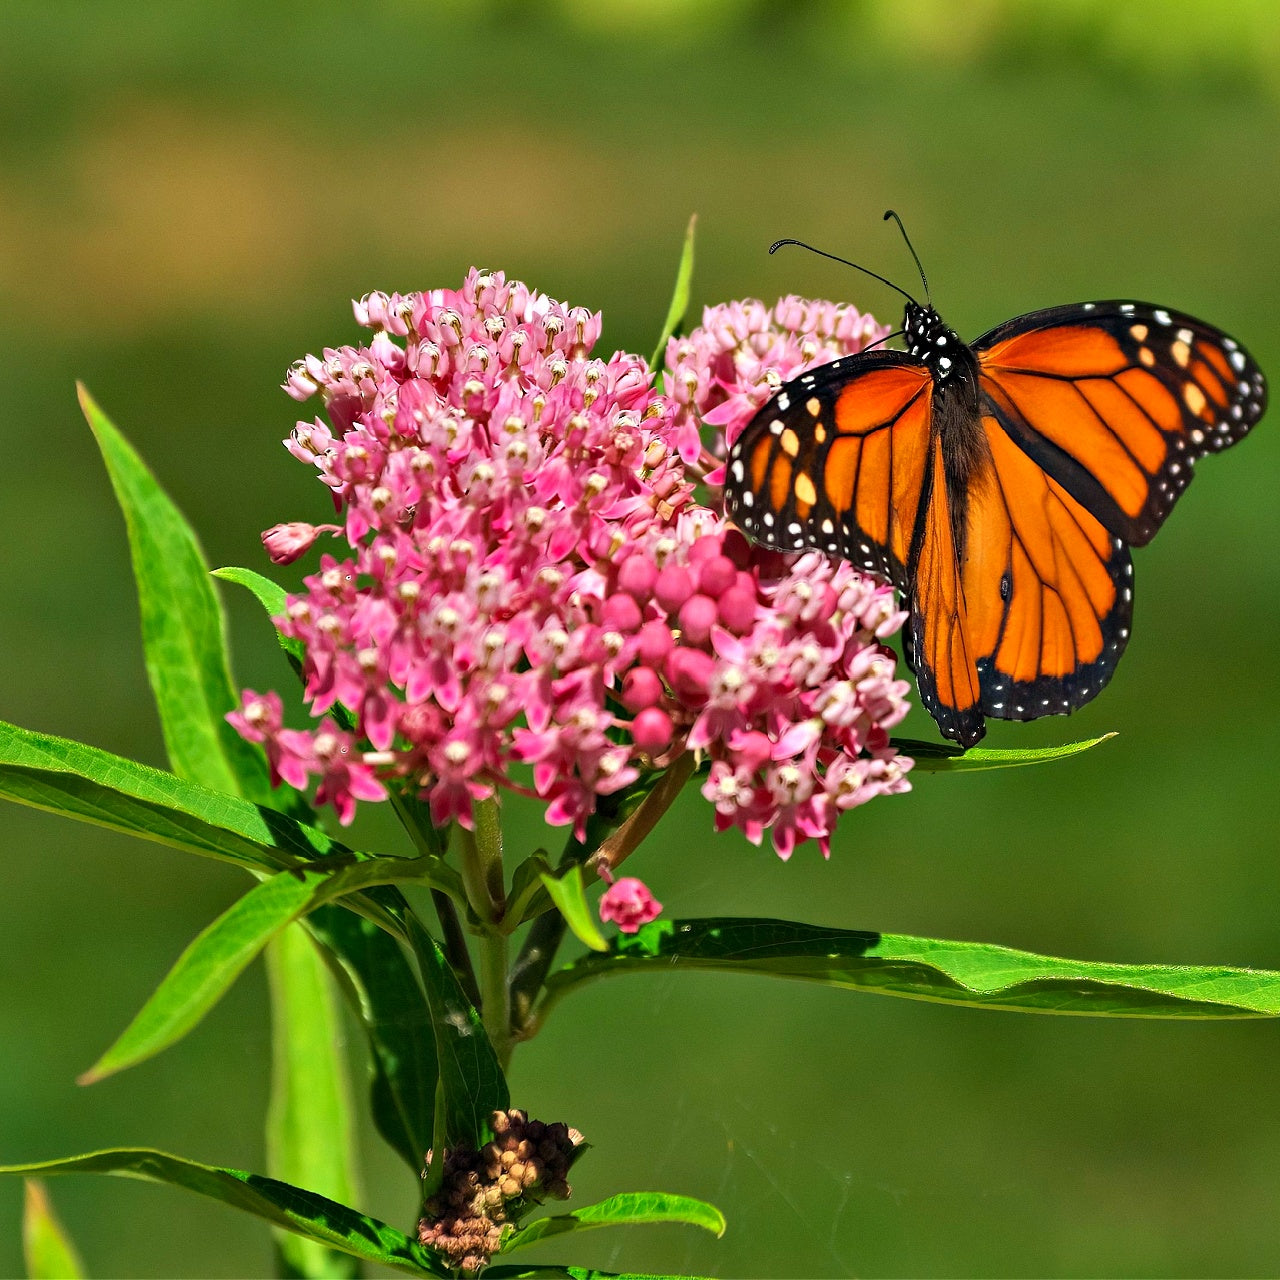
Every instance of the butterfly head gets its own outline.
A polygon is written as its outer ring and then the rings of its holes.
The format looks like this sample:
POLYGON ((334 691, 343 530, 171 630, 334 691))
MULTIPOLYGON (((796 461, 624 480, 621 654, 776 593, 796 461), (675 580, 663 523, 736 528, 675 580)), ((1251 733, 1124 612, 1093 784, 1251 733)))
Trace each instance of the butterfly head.
POLYGON ((936 382, 944 383, 959 373, 969 349, 961 338, 945 324, 937 312, 930 306, 922 306, 909 301, 905 307, 903 329, 908 352, 927 365, 936 382))

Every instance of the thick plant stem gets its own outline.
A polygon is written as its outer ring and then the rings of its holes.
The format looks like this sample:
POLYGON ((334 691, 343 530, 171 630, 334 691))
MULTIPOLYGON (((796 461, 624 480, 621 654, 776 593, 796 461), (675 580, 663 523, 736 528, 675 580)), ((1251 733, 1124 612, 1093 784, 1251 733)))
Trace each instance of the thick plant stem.
POLYGON ((504 1073, 508 1068, 514 1041, 511 1032, 511 1012, 508 979, 508 937, 504 934, 494 931, 485 933, 480 940, 480 960, 481 1012, 484 1025, 504 1073))

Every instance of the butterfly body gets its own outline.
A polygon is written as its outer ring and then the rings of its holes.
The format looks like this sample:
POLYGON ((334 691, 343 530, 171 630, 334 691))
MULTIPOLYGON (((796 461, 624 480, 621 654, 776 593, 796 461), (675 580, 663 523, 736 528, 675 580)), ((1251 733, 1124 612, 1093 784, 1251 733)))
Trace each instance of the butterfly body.
POLYGON ((726 510, 751 538, 779 551, 818 549, 893 582, 909 607, 905 649, 925 703, 944 735, 968 747, 983 737, 986 716, 1024 720, 1069 712, 1091 699, 1108 681, 1130 635, 1133 592, 1130 547, 1150 540, 1189 481, 1195 459, 1242 439, 1266 408, 1266 385, 1258 366, 1235 340, 1192 317, 1150 304, 1122 301, 1075 304, 1019 316, 967 345, 934 310, 911 301, 903 316, 906 351, 872 350, 821 365, 782 387, 730 447, 726 473, 726 510))

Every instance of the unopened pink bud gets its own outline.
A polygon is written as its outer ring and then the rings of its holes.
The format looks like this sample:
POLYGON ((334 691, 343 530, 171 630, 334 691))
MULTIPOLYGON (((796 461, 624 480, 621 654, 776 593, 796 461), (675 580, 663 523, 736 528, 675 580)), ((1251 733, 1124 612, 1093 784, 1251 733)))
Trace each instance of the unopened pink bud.
POLYGON ((669 613, 676 613, 685 602, 694 594, 695 586, 692 574, 683 566, 669 563, 658 575, 654 585, 654 597, 659 605, 669 613))
POLYGON ((673 724, 668 714, 657 707, 650 707, 639 712, 632 725, 632 736, 636 746, 641 750, 650 753, 656 753, 670 745, 673 735, 673 724))
POLYGON ((662 912, 662 904, 657 901, 642 881, 634 877, 623 877, 611 884, 602 897, 599 904, 599 913, 601 920, 615 922, 623 933, 635 933, 640 927, 656 918, 662 912))
POLYGON ((292 522, 275 525, 261 535, 263 543, 272 562, 278 565, 291 564, 311 548, 319 534, 319 529, 306 522, 292 522))
POLYGON ((699 594, 690 597, 680 609, 679 620, 684 639, 693 644, 702 645, 709 640, 712 626, 717 622, 717 605, 709 596, 699 594))
POLYGON ((656 669, 661 666, 671 651, 674 643, 670 630, 664 623, 655 620, 644 624, 639 633, 638 640, 638 655, 643 663, 656 669))
POLYGON ((721 539, 713 534, 707 534, 695 539, 688 551, 688 560, 691 565, 700 565, 721 554, 721 539))
POLYGON ((718 597, 735 585, 737 577, 736 567, 730 559, 722 555, 717 555, 706 560, 700 565, 698 573, 698 586, 700 592, 713 598, 718 597))
POLYGON ((668 657, 666 667, 669 681, 676 692, 686 697, 705 699, 715 665, 714 659, 708 654, 700 650, 682 647, 674 649, 668 657))
POLYGON ((647 601, 652 594, 655 581, 658 575, 657 567, 642 554, 631 554, 621 565, 618 572, 618 588, 640 601, 647 601))
POLYGON ((735 634, 742 635, 750 631, 754 623, 757 606, 756 592, 744 590, 741 586, 734 586, 720 596, 717 605, 719 620, 726 629, 735 634))
POLYGON ((663 696, 662 682, 655 671, 648 667, 636 667, 629 671, 624 678, 619 697, 624 706, 633 711, 639 711, 657 704, 663 696))
POLYGON ((629 594, 620 593, 610 596, 605 603, 602 612, 602 624, 609 629, 629 633, 638 629, 643 621, 641 610, 635 599, 629 594))

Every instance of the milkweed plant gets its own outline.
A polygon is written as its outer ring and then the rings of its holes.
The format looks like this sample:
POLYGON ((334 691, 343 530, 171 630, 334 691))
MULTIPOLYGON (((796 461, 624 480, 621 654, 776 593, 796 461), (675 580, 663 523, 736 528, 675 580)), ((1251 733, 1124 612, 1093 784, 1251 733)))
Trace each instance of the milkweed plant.
POLYGON ((894 737, 911 692, 888 641, 905 622, 890 586, 820 554, 783 555, 751 545, 720 511, 724 450, 785 379, 886 337, 887 328, 851 306, 794 298, 711 306, 684 332, 692 262, 691 225, 669 314, 652 358, 601 346, 602 316, 549 298, 497 271, 472 270, 457 288, 367 296, 354 305, 364 340, 305 357, 288 370, 284 388, 304 413, 285 443, 294 460, 314 471, 333 521, 288 518, 262 535, 269 561, 311 569, 294 595, 253 569, 207 569, 193 531, 87 392, 80 397, 125 516, 139 594, 147 663, 171 770, 158 770, 76 742, 0 724, 0 789, 7 798, 240 866, 256 884, 193 940, 128 1027, 81 1079, 89 1084, 161 1052, 190 1030, 261 951, 270 973, 274 1059, 265 1174, 212 1166, 146 1148, 116 1149, 5 1167, 29 1179, 24 1228, 30 1276, 82 1273, 41 1180, 82 1171, 171 1183, 264 1219, 275 1232, 282 1276, 354 1276, 363 1260, 417 1275, 600 1276, 571 1264, 521 1265, 523 1247, 597 1227, 673 1222, 722 1234, 722 1213, 681 1190, 621 1190, 599 1204, 571 1207, 571 1171, 588 1147, 572 1116, 531 1117, 508 1092, 508 1063, 565 998, 607 974, 719 969, 983 1007, 1130 1016, 1263 1016, 1280 1010, 1280 974, 1065 961, 988 945, 888 935, 766 918, 679 919, 680 884, 644 882, 645 841, 682 791, 700 792, 708 830, 739 829, 763 856, 787 857, 808 842, 828 857, 837 825, 856 825, 859 806, 908 792, 923 774, 1032 763, 1091 747, 969 752, 894 737), (420 1194, 417 1221, 387 1225, 355 1206, 351 1126, 363 1115, 402 1160, 420 1194), (236 688, 213 578, 256 596, 286 658, 276 690, 236 688), (391 804, 417 856, 348 848, 336 835, 364 804, 391 804), (346 998, 368 1038, 365 1107, 349 1099, 335 998, 346 998), (539 805, 548 852, 504 843, 504 807, 516 795, 539 805))

